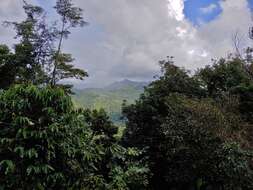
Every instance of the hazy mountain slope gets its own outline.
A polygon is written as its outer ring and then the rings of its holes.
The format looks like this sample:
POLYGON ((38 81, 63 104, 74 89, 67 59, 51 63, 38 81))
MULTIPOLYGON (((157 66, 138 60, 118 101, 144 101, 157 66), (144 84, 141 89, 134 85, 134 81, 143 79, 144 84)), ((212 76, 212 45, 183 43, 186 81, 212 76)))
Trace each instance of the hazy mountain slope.
POLYGON ((124 81, 116 82, 104 88, 89 88, 81 90, 75 90, 75 94, 73 97, 74 102, 77 107, 81 107, 93 109, 98 109, 102 108, 106 110, 114 122, 119 122, 121 114, 121 107, 124 99, 125 100, 126 100, 128 104, 134 103, 134 102, 144 90, 144 86, 148 85, 148 83, 144 82, 138 82, 127 80, 122 80, 124 81))

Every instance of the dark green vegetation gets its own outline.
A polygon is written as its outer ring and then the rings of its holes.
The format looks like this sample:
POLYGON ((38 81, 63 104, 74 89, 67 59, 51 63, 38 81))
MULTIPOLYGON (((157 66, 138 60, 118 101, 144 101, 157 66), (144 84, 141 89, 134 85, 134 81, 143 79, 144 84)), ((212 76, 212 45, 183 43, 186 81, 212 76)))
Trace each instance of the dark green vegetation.
POLYGON ((76 106, 79 107, 99 110, 100 109, 104 109, 108 114, 113 122, 117 124, 123 124, 123 121, 121 120, 122 114, 121 115, 122 108, 122 104, 125 100, 127 105, 134 103, 138 99, 140 95, 144 90, 144 86, 148 86, 148 83, 142 82, 137 82, 126 80, 122 80, 124 81, 116 82, 104 88, 89 88, 81 90, 74 90, 73 100, 76 106))
POLYGON ((125 148, 119 145, 115 136, 117 132, 118 128, 111 123, 106 115, 104 111, 74 110, 70 97, 66 95, 62 89, 47 87, 40 88, 32 85, 17 85, 1 94, 0 99, 0 139, 1 160, 0 163, 0 188, 3 189, 129 189, 143 189, 147 183, 146 176, 148 169, 144 167, 141 160, 135 161, 142 153, 134 148, 125 148))
POLYGON ((123 139, 125 146, 134 146, 146 150, 145 154, 148 158, 149 167, 152 174, 150 181, 150 185, 152 189, 177 189, 181 190, 190 189, 236 189, 252 189, 252 174, 252 150, 253 146, 252 141, 252 111, 253 93, 252 88, 253 82, 252 67, 251 63, 235 58, 228 60, 221 59, 212 65, 200 70, 193 77, 183 69, 175 66, 171 60, 161 61, 162 72, 163 74, 159 79, 151 83, 139 100, 134 105, 124 107, 123 113, 128 120, 126 130, 123 139))
MULTIPOLYGON (((147 86, 139 98, 134 103, 131 97, 140 93, 139 86, 113 84, 108 90, 89 90, 99 93, 97 101, 106 94, 110 99, 101 99, 98 107, 92 107, 93 103, 91 99, 83 98, 87 103, 84 107, 98 108, 102 105, 112 104, 111 98, 115 100, 131 99, 130 105, 123 103, 123 115, 126 122, 126 128, 122 136, 118 135, 119 127, 112 123, 104 110, 77 108, 72 101, 70 85, 59 83, 61 79, 72 78, 82 79, 88 74, 81 70, 75 68, 69 63, 73 60, 69 54, 61 53, 62 40, 70 34, 69 28, 85 25, 82 17, 81 9, 74 7, 70 0, 58 0, 55 8, 61 19, 61 31, 55 25, 48 27, 42 9, 24 2, 24 9, 27 15, 27 19, 20 23, 6 23, 15 27, 20 42, 11 50, 5 45, 0 46, 0 182, 0 189, 27 190, 39 189, 108 190, 222 190, 253 190, 253 143, 252 138, 253 116, 253 69, 252 50, 247 48, 246 58, 233 56, 227 59, 221 59, 193 74, 189 74, 185 69, 175 66, 171 58, 160 62, 162 71, 160 77, 147 86), (53 47, 58 43, 58 49, 53 47)), ((76 97, 82 96, 83 92, 77 92, 76 97)))

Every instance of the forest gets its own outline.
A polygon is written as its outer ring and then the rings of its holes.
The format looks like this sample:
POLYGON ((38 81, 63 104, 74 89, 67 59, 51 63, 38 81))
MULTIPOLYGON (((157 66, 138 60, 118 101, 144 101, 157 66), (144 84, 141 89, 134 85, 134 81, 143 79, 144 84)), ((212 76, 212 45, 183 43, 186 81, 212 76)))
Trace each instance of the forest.
POLYGON ((214 60, 212 64, 199 69, 194 73, 176 65, 172 56, 168 56, 159 62, 161 72, 152 82, 145 87, 144 91, 135 102, 128 104, 122 102, 122 119, 125 125, 124 131, 119 133, 120 126, 112 122, 106 111, 102 109, 94 110, 76 106, 72 97, 75 92, 72 85, 64 80, 71 78, 79 80, 85 80, 89 73, 74 66, 72 55, 64 52, 62 47, 63 42, 71 35, 71 29, 84 26, 88 24, 83 17, 82 9, 77 7, 71 0, 57 0, 54 9, 61 19, 56 23, 50 24, 44 15, 45 11, 41 7, 24 2, 23 8, 26 15, 26 19, 20 22, 6 21, 4 25, 15 31, 18 42, 12 48, 5 45, 0 46, 0 190, 51 190, 55 189, 84 190, 240 190, 253 190, 253 73, 253 49, 248 47, 242 55, 232 54, 228 57, 214 60))

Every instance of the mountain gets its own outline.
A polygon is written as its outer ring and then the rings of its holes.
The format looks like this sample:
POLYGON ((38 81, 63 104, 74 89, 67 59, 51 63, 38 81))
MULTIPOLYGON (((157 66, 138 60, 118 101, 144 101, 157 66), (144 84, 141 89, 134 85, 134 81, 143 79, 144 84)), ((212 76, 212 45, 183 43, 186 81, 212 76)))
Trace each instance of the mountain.
POLYGON ((137 90, 142 90, 143 92, 144 87, 148 85, 148 83, 146 82, 139 82, 133 81, 127 79, 117 82, 115 82, 110 85, 106 87, 105 88, 105 89, 110 90, 117 90, 124 89, 133 88, 137 90))
POLYGON ((148 84, 147 82, 138 82, 129 80, 125 80, 113 83, 109 85, 104 88, 88 88, 80 90, 74 90, 75 95, 73 95, 73 100, 74 102, 77 107, 81 107, 93 109, 100 109, 102 108, 106 110, 111 118, 113 122, 119 122, 120 124, 121 110, 122 104, 125 99, 128 105, 129 104, 134 103, 135 100, 139 98, 140 95, 143 91, 145 86, 149 85, 148 84))

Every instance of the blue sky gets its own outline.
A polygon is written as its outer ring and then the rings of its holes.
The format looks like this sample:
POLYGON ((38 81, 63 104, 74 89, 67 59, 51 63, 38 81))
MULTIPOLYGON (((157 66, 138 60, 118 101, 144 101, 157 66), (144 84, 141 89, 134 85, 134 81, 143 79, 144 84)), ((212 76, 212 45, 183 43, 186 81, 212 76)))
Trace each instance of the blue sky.
MULTIPOLYGON (((185 2, 184 13, 187 19, 191 21, 195 26, 199 26, 202 22, 207 23, 211 21, 216 19, 222 12, 222 8, 220 6, 220 1, 222 0, 186 0, 185 2)), ((253 12, 253 0, 248 0, 249 6, 253 12)))
POLYGON ((215 19, 222 11, 222 10, 219 4, 219 0, 187 0, 185 3, 184 13, 186 17, 187 18, 196 25, 199 25, 201 21, 202 22, 209 22, 215 19), (210 7, 210 11, 208 11, 208 7, 210 7), (205 10, 207 11, 202 11, 205 10))
POLYGON ((253 0, 248 0, 249 4, 250 7, 253 12, 253 0))

